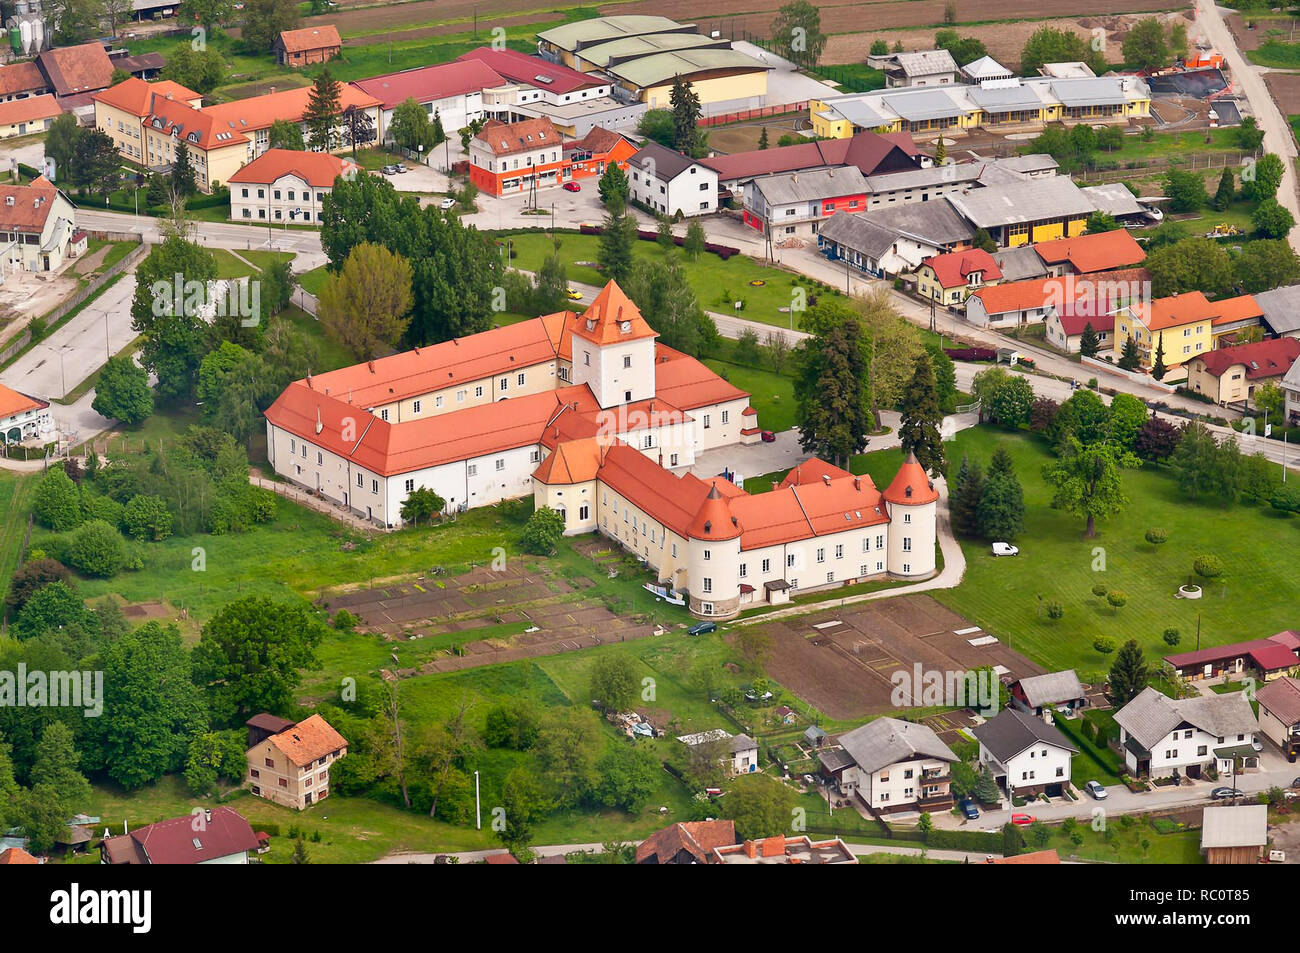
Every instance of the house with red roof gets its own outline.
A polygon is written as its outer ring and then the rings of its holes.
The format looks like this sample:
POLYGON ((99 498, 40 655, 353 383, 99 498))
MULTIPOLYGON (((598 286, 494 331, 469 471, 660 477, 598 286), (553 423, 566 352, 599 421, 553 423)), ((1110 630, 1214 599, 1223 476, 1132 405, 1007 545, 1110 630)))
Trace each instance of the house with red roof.
POLYGON ((468 59, 400 71, 355 81, 353 85, 382 102, 384 130, 389 130, 393 111, 402 103, 411 98, 424 107, 431 121, 438 116, 445 131, 450 134, 485 116, 484 106, 485 90, 502 90, 510 84, 484 61, 468 59))
POLYGON ((335 25, 321 25, 292 30, 281 31, 273 46, 273 52, 280 65, 295 68, 328 61, 341 53, 341 38, 335 25))
POLYGON ((1279 384, 1300 355, 1300 339, 1283 337, 1215 349, 1197 356, 1186 363, 1187 375, 1186 388, 1221 405, 1237 404, 1250 405, 1257 387, 1267 383, 1279 384))
POLYGON ((111 137, 121 156, 145 166, 151 167, 162 162, 148 152, 149 138, 147 132, 155 101, 172 102, 194 109, 202 107, 202 95, 170 80, 150 82, 134 77, 92 95, 96 127, 111 137))
POLYGON ((218 807, 146 825, 128 833, 104 838, 100 845, 101 863, 117 865, 126 864, 153 865, 249 864, 249 853, 259 850, 259 842, 247 819, 229 807, 218 807))
POLYGON ((644 560, 664 587, 689 596, 690 611, 702 618, 735 616, 747 604, 785 601, 791 591, 846 585, 869 578, 924 578, 935 571, 937 489, 914 458, 909 458, 883 493, 870 480, 817 460, 806 461, 770 492, 752 495, 723 477, 704 479, 689 472, 700 450, 758 442, 761 433, 748 395, 695 359, 662 345, 633 302, 611 281, 583 313, 562 312, 314 376, 290 384, 267 411, 268 458, 278 474, 383 526, 399 526, 402 502, 419 487, 434 489, 454 512, 532 493, 534 504, 560 513, 567 535, 599 531, 644 560))
POLYGON ((1049 276, 1082 275, 1138 266, 1146 259, 1146 252, 1125 228, 1104 232, 1092 233, 1050 241, 1036 243, 1032 246, 1046 267, 1049 276))
POLYGON ((39 438, 50 433, 53 425, 49 402, 19 392, 0 384, 0 443, 18 443, 39 438))
POLYGON ((1115 320, 1113 313, 1100 313, 1090 300, 1064 302, 1051 310, 1045 321, 1045 337, 1047 342, 1068 353, 1079 353, 1086 329, 1090 326, 1097 337, 1099 350, 1110 350, 1115 320))
POLYGON ((1265 638, 1217 646, 1164 656, 1164 661, 1168 663, 1179 677, 1195 680, 1225 676, 1232 677, 1254 673, 1267 682, 1280 678, 1300 665, 1300 642, 1290 630, 1265 638))
POLYGON ((278 724, 273 716, 263 713, 248 721, 250 745, 246 752, 247 768, 245 783, 249 785, 253 794, 299 811, 325 799, 329 793, 329 773, 332 765, 347 754, 348 742, 318 713, 301 721, 278 724))
POLYGON ((16 270, 37 271, 55 271, 62 267, 65 261, 83 252, 86 246, 86 235, 77 228, 77 209, 64 193, 43 176, 39 176, 28 185, 0 185, 0 284, 4 275, 16 270))
POLYGON ((1268 682, 1256 690, 1255 699, 1259 705, 1258 714, 1261 732, 1268 736, 1293 763, 1300 754, 1300 679, 1285 675, 1268 682))
POLYGON ((361 170, 351 159, 330 153, 280 149, 270 149, 237 171, 227 183, 230 190, 230 217, 237 221, 264 223, 292 222, 318 224, 323 221, 323 203, 339 177, 350 178, 361 170))
POLYGON ((0 139, 15 137, 48 130, 51 124, 63 111, 53 95, 46 94, 0 103, 0 139))
POLYGON ((982 249, 972 248, 967 250, 932 256, 924 259, 915 274, 918 294, 942 306, 955 307, 962 305, 967 297, 982 288, 1000 283, 1002 272, 990 253, 982 249))

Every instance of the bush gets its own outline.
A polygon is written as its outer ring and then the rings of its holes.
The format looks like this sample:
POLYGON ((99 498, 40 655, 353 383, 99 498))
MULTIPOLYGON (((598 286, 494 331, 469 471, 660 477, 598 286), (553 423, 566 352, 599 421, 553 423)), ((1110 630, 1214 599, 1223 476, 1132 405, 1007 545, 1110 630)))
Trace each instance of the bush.
POLYGON ((560 513, 548 507, 542 507, 534 512, 525 525, 520 543, 524 551, 536 555, 552 555, 564 533, 564 519, 560 513))
POLYGON ((1164 631, 1162 636, 1164 643, 1172 647, 1177 646, 1180 642, 1181 638, 1179 629, 1175 627, 1167 627, 1164 631))
POLYGON ((1202 554, 1195 559, 1193 569, 1196 575, 1208 580, 1214 579, 1223 574, 1224 567, 1220 558, 1212 554, 1202 554))
POLYGON ((1061 619, 1064 614, 1064 608, 1059 602, 1049 602, 1046 607, 1046 613, 1049 619, 1055 621, 1061 619))
POLYGON ((1102 636, 1098 636, 1092 643, 1095 650, 1104 655, 1110 654, 1115 651, 1116 644, 1114 640, 1108 637, 1102 636))
POLYGON ((1168 533, 1166 529, 1153 527, 1145 532, 1145 540, 1155 548, 1156 548, 1168 541, 1168 533))
POLYGON ((58 532, 64 532, 76 528, 83 520, 79 490, 61 466, 51 468, 42 478, 35 491, 33 502, 33 513, 38 523, 58 532))
POLYGON ((1104 598, 1108 592, 1108 588, 1105 584, 1099 583, 1094 585, 1091 589, 1093 595, 1099 598, 1104 598))
POLYGON ((1111 590, 1106 595, 1106 599, 1109 605, 1116 611, 1126 605, 1127 601, 1127 594, 1121 590, 1111 590))
POLYGON ((138 540, 162 541, 171 535, 173 518, 161 496, 137 495, 130 499, 124 509, 121 522, 128 535, 138 540))
POLYGON ((106 578, 116 575, 124 566, 127 560, 127 553, 124 539, 115 527, 101 520, 93 520, 84 524, 76 530, 67 548, 67 561, 70 566, 85 575, 106 578))

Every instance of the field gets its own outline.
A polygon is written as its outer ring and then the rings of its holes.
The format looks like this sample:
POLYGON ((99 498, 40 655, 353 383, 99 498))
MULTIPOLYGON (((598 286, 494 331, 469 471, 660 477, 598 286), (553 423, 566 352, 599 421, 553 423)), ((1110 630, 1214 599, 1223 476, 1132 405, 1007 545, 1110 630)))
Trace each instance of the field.
MULTIPOLYGON (((794 297, 795 277, 789 272, 766 266, 744 255, 736 255, 726 261, 706 252, 694 261, 686 259, 683 252, 677 250, 672 253, 680 256, 689 282, 703 309, 730 312, 733 301, 744 301, 743 317, 776 326, 789 326, 791 319, 788 310, 794 297), (750 285, 752 281, 762 282, 759 286, 750 285)), ((606 282, 593 264, 598 256, 598 237, 565 233, 559 237, 569 280, 600 287, 606 282)), ((497 242, 510 241, 513 267, 527 271, 537 271, 552 248, 550 236, 544 233, 496 233, 497 242)), ((664 253, 654 242, 642 241, 637 243, 637 256, 653 260, 664 253)))
POLYGON ((1099 522, 1097 539, 1083 539, 1083 521, 1050 507, 1051 492, 1041 476, 1041 467, 1051 459, 1047 446, 1036 438, 983 427, 962 432, 947 447, 951 466, 958 466, 964 453, 986 465, 996 445, 1011 452, 1027 506, 1026 533, 1016 540, 1022 554, 1014 559, 993 559, 983 542, 962 542, 968 569, 960 587, 935 593, 935 598, 1050 670, 1075 667, 1085 681, 1109 668, 1110 659, 1092 648, 1093 639, 1104 634, 1119 643, 1135 638, 1152 661, 1172 651, 1161 639, 1165 627, 1179 628, 1182 650, 1195 648, 1199 618, 1201 646, 1266 636, 1293 626, 1297 581, 1286 560, 1260 557, 1292 551, 1300 525, 1267 509, 1244 504, 1228 507, 1184 499, 1169 474, 1148 466, 1122 475, 1131 504, 1120 516, 1099 522), (1226 566, 1224 582, 1210 586, 1199 601, 1175 599, 1174 592, 1189 578, 1194 557, 1206 552, 1218 555, 1226 566), (1127 592, 1128 604, 1116 611, 1090 593, 1096 583, 1127 592), (1163 527, 1170 540, 1157 554, 1142 538, 1149 527, 1163 527), (1040 602, 1058 601, 1066 610, 1063 618, 1054 622, 1041 613, 1040 602))
POLYGON ((1300 73, 1269 72, 1265 74, 1264 81, 1282 113, 1287 116, 1300 114, 1300 73))
POLYGON ((8 581, 17 566, 26 532, 29 508, 37 477, 8 470, 0 470, 0 581, 4 582, 4 591, 8 591, 8 581))

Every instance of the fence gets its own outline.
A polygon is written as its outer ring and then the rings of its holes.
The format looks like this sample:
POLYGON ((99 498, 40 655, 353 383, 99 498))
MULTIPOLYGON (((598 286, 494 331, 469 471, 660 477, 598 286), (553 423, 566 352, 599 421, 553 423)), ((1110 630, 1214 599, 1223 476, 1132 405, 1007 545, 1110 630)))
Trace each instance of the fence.
POLYGON ((740 122, 806 112, 808 108, 808 101, 798 102, 748 109, 702 117, 697 121, 697 125, 706 127, 740 122))
POLYGON ((1083 366, 1096 369, 1111 374, 1125 378, 1129 381, 1165 391, 1171 394, 1175 392, 1176 386, 1158 381, 1143 372, 1129 371, 1102 360, 1081 356, 1081 362, 1083 366))

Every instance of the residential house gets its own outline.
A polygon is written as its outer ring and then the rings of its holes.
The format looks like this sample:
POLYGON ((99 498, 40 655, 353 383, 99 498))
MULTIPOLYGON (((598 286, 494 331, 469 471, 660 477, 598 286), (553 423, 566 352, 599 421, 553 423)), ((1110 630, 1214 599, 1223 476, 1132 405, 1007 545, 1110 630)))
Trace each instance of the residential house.
POLYGON ((1264 310, 1253 295, 1245 294, 1234 297, 1217 300, 1215 304, 1218 314, 1212 319, 1211 330, 1214 348, 1221 348, 1240 343, 1248 343, 1251 337, 1257 333, 1262 335, 1264 318, 1264 310))
POLYGON ((730 738, 728 742, 728 751, 730 758, 732 772, 736 774, 755 773, 758 769, 758 746, 756 741, 745 734, 741 733, 730 738))
POLYGON ((341 54, 342 43, 337 28, 333 25, 321 25, 292 30, 281 31, 273 46, 273 52, 279 65, 295 68, 326 62, 341 54))
POLYGON ((53 424, 49 402, 26 395, 0 384, 0 444, 19 443, 50 435, 53 429, 53 424))
POLYGON ((129 833, 105 838, 100 845, 101 864, 180 865, 207 864, 249 864, 249 853, 258 850, 259 842, 247 820, 229 807, 216 807, 199 814, 195 813, 150 824, 129 833))
POLYGON ((1004 786, 1009 797, 1046 793, 1050 796, 1058 796, 1071 781, 1071 758, 1077 751, 1060 731, 1043 719, 1013 707, 1000 712, 993 718, 971 729, 979 744, 979 763, 989 768, 995 780, 1004 786))
POLYGON ((579 142, 565 142, 560 132, 548 118, 536 118, 508 124, 490 120, 470 142, 470 179, 481 191, 496 196, 529 192, 535 189, 554 187, 578 179, 593 179, 602 175, 610 163, 626 170, 628 161, 638 149, 622 134, 598 127, 593 129, 579 142))
POLYGON ((780 834, 759 840, 747 840, 742 844, 713 848, 714 863, 734 865, 803 864, 858 864, 858 858, 839 837, 818 842, 805 835, 795 837, 780 834))
POLYGON ((981 327, 1002 327, 1045 322, 1062 302, 1063 285, 1059 280, 1050 278, 994 285, 979 289, 965 299, 966 321, 981 327))
POLYGON ((290 808, 301 810, 326 798, 329 792, 329 771, 332 764, 347 754, 347 741, 317 713, 300 722, 284 724, 284 720, 263 714, 249 720, 249 746, 246 752, 248 767, 245 782, 251 785, 252 793, 290 808))
POLYGON ((842 735, 838 739, 841 749, 819 755, 823 773, 842 795, 860 800, 871 811, 884 814, 906 811, 942 811, 952 808, 951 765, 959 760, 928 726, 883 716, 842 735))
POLYGON ((333 154, 280 149, 270 149, 237 171, 228 182, 230 193, 230 218, 237 221, 265 223, 295 222, 305 224, 320 224, 323 220, 323 204, 339 177, 348 178, 359 173, 359 167, 350 160, 333 154))
MULTIPOLYGON (((152 80, 158 78, 166 64, 166 59, 161 53, 149 52, 131 56, 125 49, 109 51, 110 60, 115 69, 119 69, 137 78, 145 80, 152 80)), ((135 0, 137 4, 148 0, 135 0)))
MULTIPOLYGON (((171 151, 165 160, 150 153, 148 131, 151 127, 149 120, 155 114, 154 105, 157 100, 196 110, 202 106, 202 95, 170 80, 149 82, 133 77, 93 95, 96 127, 108 134, 123 157, 148 168, 154 167, 171 161, 171 151)), ((192 131, 174 127, 181 136, 192 131)), ((153 142, 159 141, 159 137, 155 136, 153 142)))
POLYGON ((1300 356, 1300 339, 1284 337, 1219 348, 1198 355, 1187 362, 1187 389, 1222 405, 1240 404, 1244 407, 1253 405, 1252 399, 1257 387, 1268 383, 1279 384, 1300 356))
POLYGON ((1001 857, 990 856, 986 859, 986 863, 998 865, 1053 865, 1061 863, 1057 849, 1048 849, 1001 857))
POLYGON ((48 91, 53 93, 62 108, 82 116, 93 115, 91 95, 109 87, 112 82, 114 67, 101 42, 89 42, 81 44, 44 50, 36 58, 37 65, 48 82, 48 91))
POLYGON ((1266 330, 1277 336, 1300 337, 1300 284, 1279 287, 1271 290, 1257 293, 1251 296, 1261 313, 1261 323, 1266 330))
POLYGON ((76 208, 63 192, 58 189, 43 176, 39 176, 28 185, 0 185, 0 275, 18 269, 47 272, 57 270, 69 259, 84 251, 86 246, 86 236, 76 228, 76 208))
POLYGON ((1148 687, 1115 714, 1115 720, 1121 729, 1119 742, 1128 772, 1135 776, 1167 777, 1175 774, 1192 778, 1211 777, 1232 778, 1235 759, 1240 759, 1247 769, 1258 768, 1258 756, 1252 747, 1257 726, 1252 708, 1244 693, 1213 694, 1187 699, 1172 699, 1152 688, 1148 687))
POLYGON ((1294 426, 1300 423, 1300 361, 1294 363, 1288 373, 1283 377, 1281 385, 1284 393, 1284 418, 1287 426, 1294 426))
POLYGON ((1085 693, 1074 670, 1065 670, 1041 675, 1024 677, 1011 683, 1009 690, 1012 705, 1018 709, 1034 715, 1042 716, 1046 711, 1063 707, 1075 712, 1087 705, 1085 693))
POLYGON ((774 710, 774 715, 780 724, 785 725, 793 725, 797 720, 797 713, 789 706, 783 705, 774 710))
POLYGON ((1286 631, 1263 639, 1229 644, 1165 656, 1164 661, 1171 665, 1179 677, 1194 679, 1240 676, 1244 674, 1252 674, 1266 682, 1287 673, 1300 664, 1300 642, 1293 633, 1286 631))
POLYGON ((932 300, 941 306, 959 308, 969 295, 982 288, 999 283, 1003 275, 988 251, 973 248, 967 250, 929 257, 923 261, 915 276, 917 291, 923 298, 932 300))
POLYGON ((975 228, 984 228, 999 246, 1014 246, 1082 235, 1094 207, 1069 177, 1054 176, 986 187, 947 197, 957 211, 975 228))
POLYGON ((38 865, 44 862, 19 847, 9 847, 0 852, 0 865, 38 865))
POLYGON ((924 161, 911 136, 905 133, 883 135, 865 130, 847 139, 818 140, 790 145, 708 157, 699 162, 717 173, 720 187, 724 192, 739 192, 747 181, 763 176, 853 165, 866 177, 918 170, 924 161))
POLYGON ((840 211, 854 213, 866 210, 867 187, 865 178, 855 166, 845 166, 840 168, 778 174, 751 179, 743 189, 743 220, 746 225, 764 234, 770 233, 773 240, 815 236, 822 221, 840 211))
POLYGON ((833 261, 845 261, 853 267, 874 277, 899 276, 912 272, 928 257, 968 248, 973 231, 945 201, 891 207, 859 214, 838 212, 822 223, 818 231, 818 243, 823 253, 833 261))
POLYGON ((1145 261, 1146 253, 1126 229, 1117 229, 1108 232, 1092 233, 1051 241, 1039 241, 1032 246, 1046 267, 1049 277, 1068 275, 1088 275, 1136 266, 1145 261))
POLYGON ((53 96, 48 94, 0 103, 0 139, 10 138, 48 130, 54 119, 61 115, 63 111, 53 96))
POLYGON ((1210 302, 1200 290, 1153 300, 1134 302, 1117 313, 1114 349, 1116 360, 1122 354, 1125 343, 1131 338, 1136 344, 1141 367, 1148 370, 1154 366, 1157 354, 1163 346, 1163 363, 1168 370, 1179 369, 1174 379, 1181 380, 1185 377, 1184 365, 1198 355, 1213 349, 1212 325, 1219 312, 1216 303, 1210 302))
POLYGON ((1206 864, 1254 864, 1259 862, 1268 843, 1268 804, 1245 804, 1243 805, 1205 807, 1203 811, 1200 849, 1206 856, 1206 864))
POLYGON ((730 846, 738 843, 733 820, 707 820, 695 822, 679 822, 661 830, 642 841, 637 847, 635 858, 636 864, 706 864, 716 862, 713 852, 716 848, 730 846))
POLYGON ((949 85, 960 82, 960 70, 950 52, 944 49, 894 53, 892 57, 893 65, 885 70, 886 88, 898 88, 949 85))
POLYGON ((1111 350, 1115 319, 1114 314, 1094 314, 1095 308, 1088 302, 1065 302, 1049 312, 1045 322, 1045 338, 1047 342, 1068 353, 1080 353, 1084 334, 1088 326, 1096 333, 1099 352, 1111 350))
POLYGON ((716 212, 718 205, 718 175, 715 170, 683 154, 652 141, 648 142, 628 160, 628 170, 630 198, 662 215, 691 217, 716 212))
POLYGON ((486 116, 484 108, 485 91, 505 88, 509 83, 484 62, 473 59, 416 68, 355 81, 353 85, 381 102, 383 127, 390 140, 392 113, 402 103, 411 98, 425 108, 430 121, 437 117, 448 135, 486 116))
POLYGON ((993 254, 993 259, 1002 273, 1004 282, 1015 282, 1045 278, 1048 274, 1048 270, 1031 244, 996 250, 993 254))
POLYGON ((1292 763, 1300 753, 1300 680, 1289 675, 1268 682, 1256 690, 1255 698, 1258 703, 1258 715, 1260 731, 1278 746, 1292 763))

